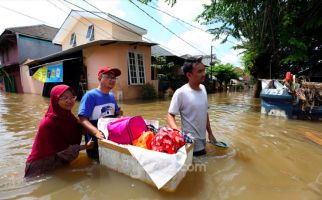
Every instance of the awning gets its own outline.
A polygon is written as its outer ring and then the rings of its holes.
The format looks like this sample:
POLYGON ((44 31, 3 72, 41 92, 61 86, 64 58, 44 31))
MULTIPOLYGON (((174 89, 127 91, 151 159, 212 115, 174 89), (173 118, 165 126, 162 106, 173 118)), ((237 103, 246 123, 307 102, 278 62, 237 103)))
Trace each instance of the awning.
POLYGON ((81 45, 53 54, 34 60, 31 62, 25 64, 31 67, 38 66, 47 63, 56 61, 70 58, 75 57, 82 57, 82 50, 97 45, 104 46, 117 43, 124 44, 132 45, 145 46, 150 46, 157 45, 157 43, 153 43, 142 41, 130 41, 110 40, 97 40, 99 41, 95 41, 81 45))

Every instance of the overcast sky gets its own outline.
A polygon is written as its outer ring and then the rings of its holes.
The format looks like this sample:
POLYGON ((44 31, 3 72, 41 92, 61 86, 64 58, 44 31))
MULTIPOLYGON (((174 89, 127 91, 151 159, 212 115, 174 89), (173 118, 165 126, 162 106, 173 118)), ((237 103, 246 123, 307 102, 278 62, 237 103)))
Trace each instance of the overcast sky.
MULTIPOLYGON (((229 43, 221 44, 219 40, 214 41, 212 35, 181 22, 157 10, 133 0, 133 2, 152 16, 155 20, 151 18, 134 5, 129 0, 86 0, 90 3, 102 11, 110 13, 141 27, 147 30, 148 34, 145 37, 160 45, 164 48, 179 56, 185 54, 197 55, 204 54, 210 55, 211 47, 213 45, 213 51, 222 63, 230 63, 241 68, 239 52, 232 49, 232 47, 237 42, 231 38, 229 43), (177 35, 177 37, 161 25, 154 21, 156 20, 161 23, 177 35)), ((0 0, 0 33, 4 32, 5 28, 40 24, 44 24, 58 28, 61 26, 71 9, 78 10, 86 9, 92 11, 99 11, 82 0, 0 0), (81 7, 80 8, 70 4, 66 1, 69 1, 81 7)), ((170 14, 203 30, 207 30, 207 27, 202 26, 194 21, 197 15, 201 13, 203 9, 202 4, 204 3, 209 4, 210 0, 177 0, 177 3, 171 8, 164 0, 156 1, 154 0, 150 5, 170 14)))

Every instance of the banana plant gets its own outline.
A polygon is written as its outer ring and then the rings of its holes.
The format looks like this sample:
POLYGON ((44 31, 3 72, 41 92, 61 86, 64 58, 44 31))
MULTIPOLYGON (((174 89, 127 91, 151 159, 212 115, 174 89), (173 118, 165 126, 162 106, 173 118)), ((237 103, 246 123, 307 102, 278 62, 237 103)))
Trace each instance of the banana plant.
POLYGON ((0 77, 7 78, 8 81, 10 86, 10 88, 13 84, 12 80, 10 79, 10 75, 5 71, 4 67, 0 64, 0 77))

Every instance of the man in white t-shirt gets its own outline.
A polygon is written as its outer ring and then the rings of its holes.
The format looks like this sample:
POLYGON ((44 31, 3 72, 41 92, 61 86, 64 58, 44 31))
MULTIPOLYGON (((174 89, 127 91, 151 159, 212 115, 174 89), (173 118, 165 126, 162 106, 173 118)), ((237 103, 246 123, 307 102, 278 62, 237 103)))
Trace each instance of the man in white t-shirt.
POLYGON ((213 134, 210 124, 208 112, 208 108, 207 93, 204 85, 202 84, 205 78, 205 66, 201 63, 202 57, 198 58, 190 58, 186 60, 182 68, 184 74, 188 79, 188 83, 177 89, 174 94, 171 101, 167 117, 167 121, 170 127, 179 130, 175 119, 175 115, 179 113, 181 117, 181 130, 189 135, 193 140, 195 145, 194 150, 194 155, 197 156, 206 154, 205 148, 206 142, 206 130, 208 133, 208 140, 216 142, 216 139, 213 134))

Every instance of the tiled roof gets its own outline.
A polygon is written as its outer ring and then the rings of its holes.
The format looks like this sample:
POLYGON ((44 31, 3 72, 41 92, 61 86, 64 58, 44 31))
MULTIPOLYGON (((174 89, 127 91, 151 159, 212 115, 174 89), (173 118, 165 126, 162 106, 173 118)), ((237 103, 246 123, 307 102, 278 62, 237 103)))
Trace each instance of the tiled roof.
POLYGON ((168 51, 158 45, 156 45, 151 47, 151 52, 152 56, 177 56, 168 51))
POLYGON ((209 55, 194 55, 194 56, 187 54, 184 55, 182 55, 181 58, 186 59, 190 57, 202 57, 202 63, 207 66, 208 66, 212 65, 210 64, 211 62, 215 63, 219 63, 220 61, 220 59, 219 61, 214 53, 211 60, 211 56, 209 55))
POLYGON ((41 25, 37 25, 29 26, 18 27, 6 28, 6 30, 12 31, 12 32, 21 34, 22 35, 34 37, 52 41, 59 29, 42 24, 41 25))

